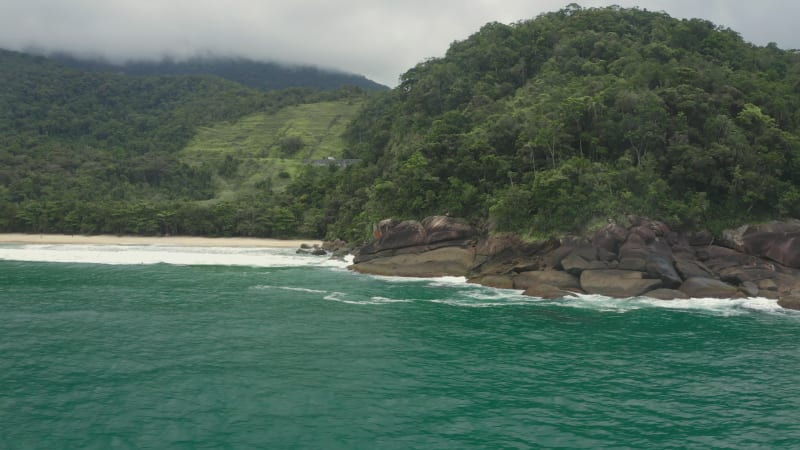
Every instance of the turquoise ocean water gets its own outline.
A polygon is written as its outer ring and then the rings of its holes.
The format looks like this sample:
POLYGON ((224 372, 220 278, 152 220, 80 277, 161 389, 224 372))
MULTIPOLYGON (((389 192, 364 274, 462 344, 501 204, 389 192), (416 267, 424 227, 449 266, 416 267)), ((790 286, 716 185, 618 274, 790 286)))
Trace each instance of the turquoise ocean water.
POLYGON ((295 255, 289 250, 139 246, 5 246, 0 246, 0 449, 252 448, 293 449, 800 448, 800 313, 781 310, 773 301, 764 299, 663 302, 645 299, 616 300, 590 296, 552 301, 524 297, 515 292, 469 285, 458 279, 401 279, 352 274, 340 263, 295 255))

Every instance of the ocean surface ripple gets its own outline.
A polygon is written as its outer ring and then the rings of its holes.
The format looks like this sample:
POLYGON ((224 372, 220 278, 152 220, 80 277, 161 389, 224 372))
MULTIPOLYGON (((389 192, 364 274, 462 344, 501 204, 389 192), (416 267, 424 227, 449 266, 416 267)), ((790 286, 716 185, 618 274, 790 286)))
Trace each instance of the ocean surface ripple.
POLYGON ((800 349, 800 315, 762 299, 663 302, 642 298, 618 300, 592 296, 547 301, 465 283, 463 279, 403 279, 360 275, 345 270, 346 264, 280 250, 129 247, 0 246, 0 449, 100 448, 441 449, 501 448, 795 448, 800 440, 800 349))

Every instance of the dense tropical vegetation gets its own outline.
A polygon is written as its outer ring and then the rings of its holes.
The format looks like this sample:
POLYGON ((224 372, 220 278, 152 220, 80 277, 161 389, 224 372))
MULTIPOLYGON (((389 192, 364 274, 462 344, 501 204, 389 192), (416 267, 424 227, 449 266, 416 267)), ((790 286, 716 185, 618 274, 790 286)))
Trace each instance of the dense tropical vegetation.
MULTIPOLYGON (((415 218, 442 213, 463 217, 489 230, 538 235, 590 228, 609 219, 624 220, 630 213, 657 217, 675 226, 718 228, 747 221, 783 217, 800 217, 800 54, 775 46, 758 47, 744 41, 737 33, 700 19, 678 20, 661 13, 615 7, 585 9, 574 6, 511 25, 491 23, 467 39, 453 43, 445 56, 424 61, 402 75, 397 89, 368 95, 352 88, 324 93, 309 90, 259 91, 212 76, 137 77, 76 71, 45 59, 7 52, 0 53, 0 230, 61 232, 341 237, 355 239, 367 236, 374 222, 387 217, 415 218), (252 162, 236 152, 212 158, 197 141, 209 130, 226 137, 291 106, 339 101, 349 126, 321 114, 345 131, 333 154, 362 161, 346 168, 290 164, 262 178, 254 176, 252 162)), ((313 139, 290 133, 271 133, 282 138, 266 143, 258 171, 267 171, 272 158, 291 158, 313 139)))
MULTIPOLYGON (((297 168, 275 154, 285 150, 286 142, 294 142, 294 156, 312 156, 311 150, 303 151, 303 137, 315 146, 330 140, 311 140, 307 130, 287 118, 270 124, 282 128, 277 134, 263 124, 260 133, 273 133, 275 142, 264 141, 258 155, 251 155, 231 141, 221 158, 198 154, 196 147, 210 144, 204 135, 255 116, 280 117, 300 105, 311 104, 341 110, 343 117, 327 115, 327 120, 349 120, 366 94, 355 88, 326 91, 300 88, 263 92, 215 77, 201 76, 133 77, 107 73, 87 73, 67 68, 45 58, 0 50, 0 178, 0 230, 32 232, 233 235, 287 236, 319 233, 302 227, 291 198, 281 192, 297 168), (276 173, 270 171, 244 187, 236 183, 256 164, 264 166, 266 160, 283 169, 276 173)), ((209 146, 215 156, 221 153, 209 146)))
POLYGON ((800 216, 800 53, 778 49, 774 44, 759 48, 744 41, 737 33, 700 19, 676 20, 663 13, 615 7, 584 9, 574 5, 512 26, 492 22, 467 39, 453 44, 443 58, 426 60, 402 75, 399 87, 369 103, 348 130, 350 155, 368 163, 337 175, 338 188, 317 203, 337 211, 332 234, 345 234, 354 227, 362 234, 374 220, 385 217, 419 217, 440 212, 465 217, 499 231, 509 230, 533 235, 576 230, 635 214, 661 218, 676 226, 717 228, 750 220, 800 216), (359 207, 347 209, 343 198, 359 207))

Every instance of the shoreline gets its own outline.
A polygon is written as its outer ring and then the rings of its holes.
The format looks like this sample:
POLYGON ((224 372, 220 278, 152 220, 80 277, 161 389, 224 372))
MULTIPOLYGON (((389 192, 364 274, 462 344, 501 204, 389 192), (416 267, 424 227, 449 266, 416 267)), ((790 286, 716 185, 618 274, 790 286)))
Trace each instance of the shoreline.
POLYGON ((76 235, 42 234, 6 233, 0 233, 0 244, 44 244, 48 245, 65 244, 96 245, 152 245, 212 247, 250 247, 273 248, 299 248, 301 244, 314 245, 322 245, 322 240, 282 239, 235 237, 215 237, 171 236, 162 237, 154 236, 76 235))

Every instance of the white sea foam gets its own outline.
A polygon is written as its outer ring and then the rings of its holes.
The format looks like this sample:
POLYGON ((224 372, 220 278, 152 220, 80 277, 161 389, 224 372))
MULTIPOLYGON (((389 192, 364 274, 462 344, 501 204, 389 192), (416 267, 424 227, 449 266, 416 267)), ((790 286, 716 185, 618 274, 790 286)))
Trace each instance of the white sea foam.
POLYGON ((468 284, 465 277, 446 276, 430 279, 432 280, 429 284, 429 286, 436 287, 461 286, 468 284))
POLYGON ((297 292, 325 294, 329 291, 306 288, 295 287, 285 286, 263 285, 257 285, 251 289, 259 289, 263 290, 274 289, 285 290, 297 292))
POLYGON ((354 305, 382 305, 400 303, 409 303, 415 301, 411 299, 395 299, 379 296, 375 296, 368 298, 358 298, 358 296, 349 296, 345 293, 339 292, 334 292, 322 298, 329 301, 354 305))
POLYGON ((701 298, 670 300, 661 300, 645 297, 623 298, 625 299, 607 297, 599 295, 578 295, 574 298, 569 298, 552 301, 561 305, 570 307, 594 309, 602 311, 610 311, 623 313, 648 308, 658 308, 702 312, 725 316, 736 316, 754 312, 784 314, 789 312, 778 305, 776 300, 759 297, 736 299, 701 298))
POLYGON ((232 247, 202 247, 151 245, 82 245, 68 244, 48 245, 0 245, 0 260, 43 262, 88 263, 120 265, 156 264, 161 263, 177 265, 216 265, 266 267, 301 267, 305 266, 347 268, 348 262, 309 255, 299 255, 292 249, 232 247))

